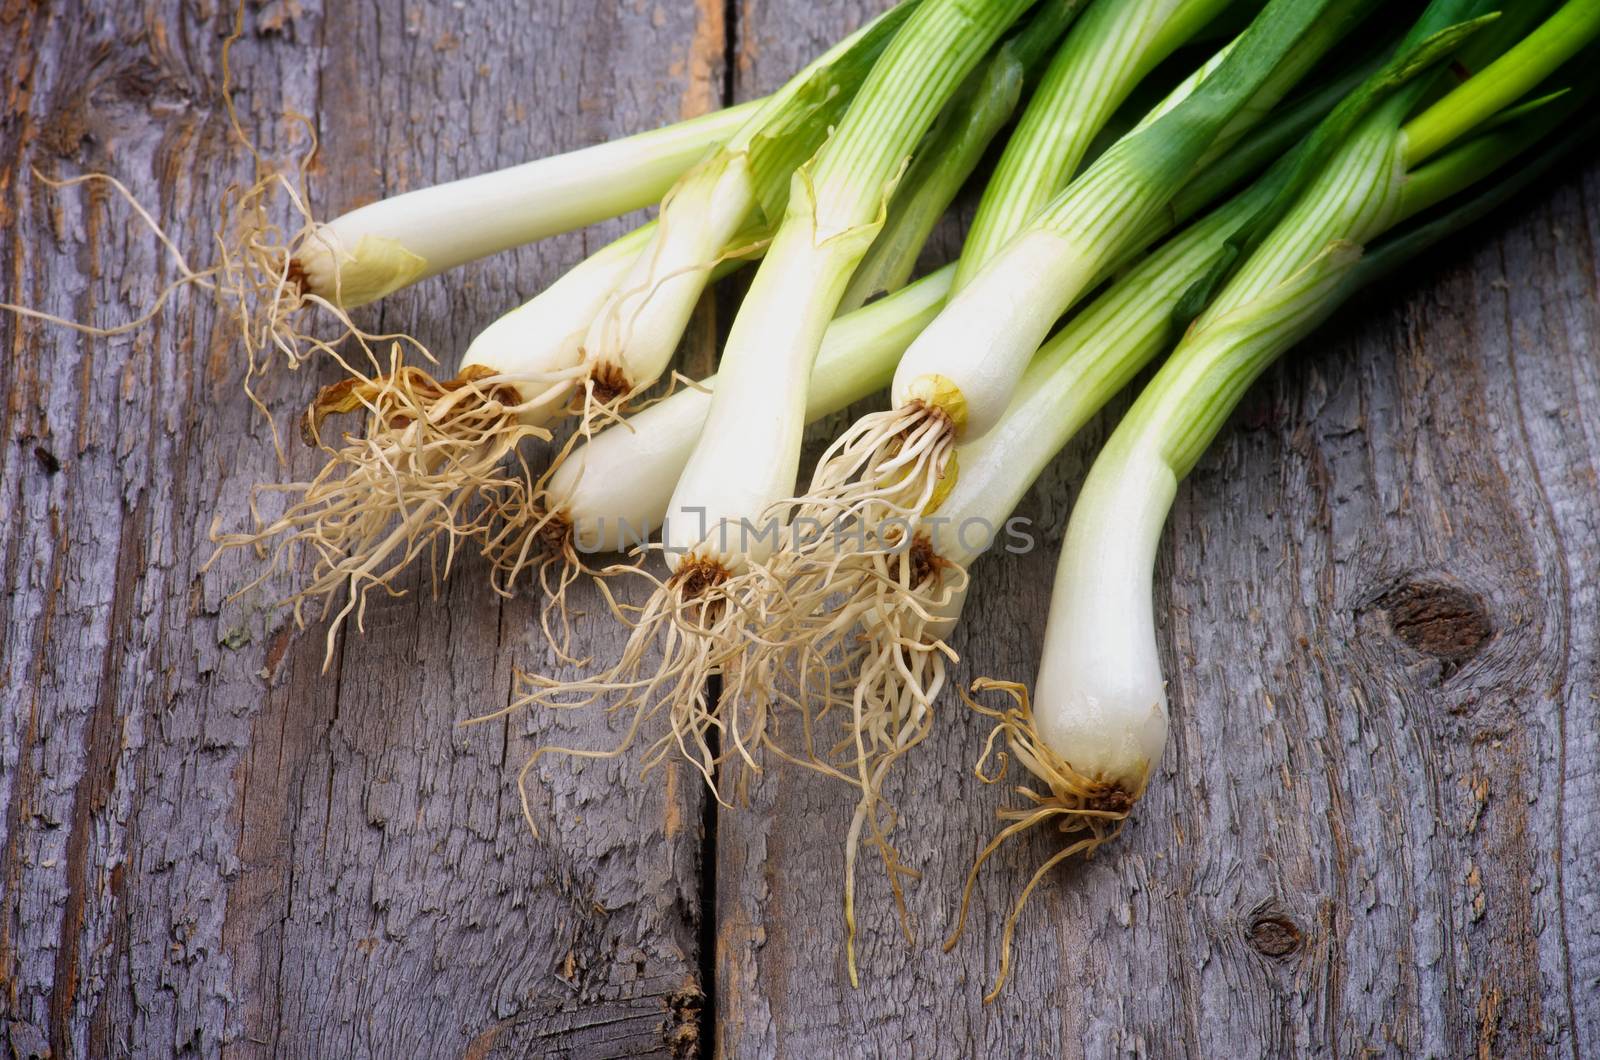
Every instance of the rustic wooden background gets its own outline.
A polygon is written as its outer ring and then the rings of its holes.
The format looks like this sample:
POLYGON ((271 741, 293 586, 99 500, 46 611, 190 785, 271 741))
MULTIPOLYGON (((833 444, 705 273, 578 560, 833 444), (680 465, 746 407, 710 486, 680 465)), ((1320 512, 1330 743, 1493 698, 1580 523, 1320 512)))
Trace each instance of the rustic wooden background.
MULTIPOLYGON (((1007 994, 985 1008, 1004 908, 1047 847, 1043 837, 1004 853, 981 880, 974 929, 954 955, 939 952, 964 873, 1004 794, 970 778, 982 731, 954 703, 897 788, 919 945, 900 938, 880 873, 865 871, 861 989, 844 979, 836 899, 847 798, 820 780, 768 772, 745 810, 718 812, 684 770, 638 786, 629 762, 541 767, 547 842, 531 841, 515 808, 514 768, 558 723, 522 716, 490 730, 455 723, 506 698, 515 666, 550 669, 530 599, 498 600, 470 562, 442 591, 375 603, 365 636, 346 636, 325 675, 320 630, 300 634, 271 605, 288 580, 228 603, 251 569, 241 556, 200 575, 213 515, 240 526, 249 485, 278 476, 266 428, 239 393, 237 355, 204 307, 186 299, 140 336, 99 342, 39 324, 0 319, 0 1050, 17 1056, 958 1055, 1594 1055, 1600 1047, 1600 287, 1600 166, 1580 163, 1352 309, 1264 383, 1180 496, 1157 579, 1176 720, 1170 750, 1132 829, 1101 857, 1057 871, 1027 911, 1007 994)), ((312 115, 325 143, 312 186, 325 215, 379 196, 649 127, 766 90, 885 1, 654 0, 348 4, 253 2, 237 57, 239 104, 269 155, 293 150, 282 113, 312 115)), ((0 1, 0 297, 107 325, 128 318, 172 271, 125 209, 101 191, 50 193, 28 173, 115 172, 204 260, 222 189, 249 176, 218 106, 220 45, 232 15, 213 0, 118 5, 0 1)), ((397 295, 362 318, 448 351, 624 226, 618 222, 520 251, 397 295)), ((1048 550, 983 563, 961 637, 962 675, 1032 676, 1055 541, 1048 550)), ((1028 503, 1028 514, 1057 526, 1104 425, 1097 425, 1028 503)), ((308 370, 265 389, 281 424, 330 376, 308 370)), ((730 309, 727 293, 696 322, 689 359, 704 365, 730 309)), ((600 719, 571 717, 564 736, 598 746, 611 738, 600 719)), ((606 655, 618 634, 596 622, 586 646, 606 655)), ((291 473, 310 474, 315 454, 295 451, 291 473)))

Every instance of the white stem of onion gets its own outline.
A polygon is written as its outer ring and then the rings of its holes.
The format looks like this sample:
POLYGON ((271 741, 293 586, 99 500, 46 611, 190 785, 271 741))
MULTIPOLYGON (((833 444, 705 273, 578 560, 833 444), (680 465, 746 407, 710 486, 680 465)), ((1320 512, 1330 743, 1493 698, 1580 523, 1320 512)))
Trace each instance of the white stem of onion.
POLYGON ((812 112, 820 105, 825 109, 843 106, 904 20, 904 10, 893 10, 855 32, 800 71, 766 101, 717 150, 681 178, 663 200, 659 219, 650 239, 593 320, 582 343, 590 373, 604 401, 627 395, 656 381, 667 368, 691 316, 721 256, 758 205, 758 174, 753 148, 760 136, 781 138, 787 168, 808 159, 826 137, 828 121, 812 112), (832 77, 827 100, 819 104, 806 90, 825 77, 832 77))
POLYGON ((482 257, 653 204, 714 146, 734 134, 766 101, 757 100, 649 132, 386 198, 317 225, 294 251, 306 290, 346 308, 362 305, 412 283, 482 257))
MULTIPOLYGON (((574 539, 583 551, 622 551, 640 545, 662 525, 675 486, 704 427, 720 379, 714 375, 681 390, 599 433, 576 449, 547 482, 544 501, 569 521, 574 539)), ((948 266, 891 295, 833 321, 824 334, 806 398, 805 418, 810 423, 864 398, 885 386, 903 350, 942 306, 953 281, 954 266, 948 266)))
POLYGON ((519 411, 524 424, 541 426, 551 421, 565 404, 582 358, 583 336, 603 304, 632 268, 642 248, 648 244, 654 225, 645 225, 596 252, 528 302, 502 316, 475 337, 462 359, 461 371, 479 367, 493 373, 485 378, 514 387, 528 404, 519 411))
POLYGON ((1079 774, 1138 798, 1164 744, 1167 724, 1165 685, 1157 652, 1151 588, 1157 545, 1177 487, 1249 383, 1281 351, 1315 327, 1331 310, 1335 294, 1360 257, 1360 244, 1397 217, 1404 172, 1395 136, 1379 122, 1376 134, 1356 138, 1203 315, 1113 435, 1083 484, 1063 545, 1033 705, 1038 737, 1079 774))
POLYGON ((795 173, 786 218, 753 282, 729 336, 706 428, 675 491, 664 536, 674 571, 693 553, 726 567, 740 568, 747 552, 761 558, 776 544, 761 528, 746 532, 793 489, 804 419, 804 395, 820 341, 855 268, 874 237, 898 173, 948 98, 1001 34, 1029 5, 1027 0, 1000 0, 980 6, 957 0, 925 0, 879 60, 837 131, 810 166, 795 173))
POLYGON ((749 157, 743 148, 729 145, 696 168, 667 196, 653 234, 603 303, 590 316, 590 325, 579 343, 590 375, 605 400, 625 396, 656 381, 669 365, 696 306, 723 251, 753 209, 755 197, 749 157))

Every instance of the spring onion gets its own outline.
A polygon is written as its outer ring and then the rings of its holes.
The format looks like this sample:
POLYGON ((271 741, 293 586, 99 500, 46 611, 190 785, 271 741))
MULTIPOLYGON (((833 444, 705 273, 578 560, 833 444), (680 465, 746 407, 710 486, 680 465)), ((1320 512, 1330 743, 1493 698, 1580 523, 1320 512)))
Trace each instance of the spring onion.
POLYGON ((401 288, 483 257, 653 205, 712 148, 733 136, 767 101, 757 100, 641 134, 385 198, 307 228, 284 268, 303 291, 348 309, 375 301, 401 288))

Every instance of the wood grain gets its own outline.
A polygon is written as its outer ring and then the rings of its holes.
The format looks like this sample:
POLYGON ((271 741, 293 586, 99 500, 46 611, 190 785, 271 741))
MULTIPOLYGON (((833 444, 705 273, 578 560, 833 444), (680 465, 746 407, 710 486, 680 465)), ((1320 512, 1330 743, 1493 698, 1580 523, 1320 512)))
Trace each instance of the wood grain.
MULTIPOLYGON (((0 322, 0 1045, 16 1055, 1176 1055, 1587 1055, 1600 1050, 1600 286, 1600 168, 1567 171, 1353 307, 1262 382, 1179 496, 1156 581, 1175 721, 1171 747, 1134 824, 1112 848, 1052 875, 1024 915, 1008 992, 986 1007, 1004 910, 1050 846, 1042 836, 1001 852, 981 878, 967 937, 951 955, 939 952, 966 870, 1007 795, 970 775, 984 732, 955 701, 895 783, 902 851, 924 877, 909 890, 916 945, 903 940, 877 865, 863 867, 861 989, 849 988, 840 948, 840 841, 850 804, 836 785, 774 769, 752 785, 750 806, 718 811, 683 770, 636 784, 632 758, 584 766, 549 758, 534 774, 543 843, 526 835, 512 779, 528 752, 551 738, 604 748, 615 734, 602 718, 518 716, 482 729, 456 723, 506 700, 514 668, 560 671, 534 629, 536 601, 498 599, 467 560, 437 593, 420 570, 403 597, 373 602, 364 635, 345 634, 325 674, 321 630, 299 633, 272 604, 292 578, 230 600, 255 563, 233 555, 201 575, 211 518, 241 526, 251 483, 280 478, 265 426, 239 395, 233 351, 206 307, 185 299, 139 337, 94 341, 36 323, 0 322)), ((786 4, 772 0, 337 6, 253 5, 235 60, 240 108, 271 157, 294 151, 284 112, 311 115, 325 144, 311 183, 320 211, 594 141, 758 94, 887 3, 786 4)), ((217 103, 228 11, 165 0, 113 13, 12 0, 0 19, 0 297, 106 325, 130 317, 172 270, 104 189, 53 195, 28 174, 116 173, 202 258, 219 195, 248 174, 217 103)), ((1061 521, 1116 408, 1089 428, 1027 502, 1041 548, 983 561, 960 635, 960 678, 1033 676, 1061 521)), ((619 221, 480 264, 395 296, 362 318, 448 351, 626 225, 619 221)), ((685 365, 702 370, 732 314, 737 282, 701 310, 685 365)), ((264 395, 281 425, 328 376, 310 370, 269 384, 264 395)), ((582 647, 603 659, 620 640, 591 597, 582 647)), ((309 475, 316 454, 294 450, 289 475, 309 475)), ((955 225, 932 256, 955 251, 955 225)))
MULTIPOLYGON (((0 453, 4 629, 0 678, 0 1037, 17 1055, 596 1055, 668 1053, 698 1035, 699 791, 622 784, 626 764, 541 776, 564 825, 535 844, 516 811, 513 772, 558 726, 521 717, 488 729, 456 729, 461 719, 506 702, 513 667, 550 668, 532 631, 533 602, 502 603, 470 569, 434 597, 420 572, 406 597, 375 602, 363 637, 343 637, 330 672, 321 673, 321 629, 298 635, 271 603, 289 587, 285 578, 229 601, 255 564, 235 555, 201 576, 211 518, 242 526, 250 484, 279 478, 265 426, 241 398, 234 353, 208 311, 187 299, 139 338, 96 342, 41 325, 0 321, 5 448, 0 453)), ((235 58, 239 107, 269 157, 288 153, 284 112, 311 115, 324 142, 311 182, 317 208, 330 214, 375 197, 658 125, 717 102, 722 92, 720 7, 683 2, 601 5, 536 1, 512 5, 252 5, 235 58)), ((122 207, 98 191, 52 195, 27 174, 108 171, 124 179, 204 261, 214 206, 228 182, 249 179, 218 104, 220 43, 233 19, 227 6, 157 3, 134 8, 11 5, 0 13, 7 79, 0 170, 5 299, 104 324, 129 318, 170 271, 122 207)), ((478 329, 626 226, 617 223, 496 259, 390 299, 363 323, 412 329, 431 347, 453 356, 478 329)), ((280 425, 330 376, 308 370, 264 391, 280 425)), ((601 622, 583 631, 588 651, 613 651, 617 632, 601 622)), ((309 475, 316 454, 298 449, 288 473, 309 475)))

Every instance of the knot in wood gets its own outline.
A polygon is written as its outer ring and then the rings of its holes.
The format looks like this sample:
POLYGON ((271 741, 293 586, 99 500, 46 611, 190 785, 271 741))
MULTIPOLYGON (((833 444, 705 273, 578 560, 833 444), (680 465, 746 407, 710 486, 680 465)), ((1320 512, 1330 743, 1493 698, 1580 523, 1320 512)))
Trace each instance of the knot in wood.
POLYGON ((669 1022, 664 1030, 664 1042, 673 1058, 688 1058, 700 1055, 700 1027, 703 1014, 704 994, 696 987, 691 987, 669 995, 666 1000, 670 1015, 669 1022))
POLYGON ((1420 581, 1405 583, 1392 590, 1378 601, 1386 615, 1391 632, 1399 640, 1416 651, 1442 660, 1452 669, 1457 668, 1478 653, 1494 633, 1493 625, 1478 595, 1456 586, 1437 582, 1420 581))
POLYGON ((1277 959, 1287 958, 1300 950, 1303 943, 1303 933, 1292 920, 1281 914, 1262 914, 1253 919, 1248 928, 1247 936, 1252 947, 1265 956, 1277 959))

